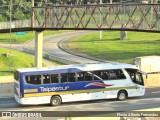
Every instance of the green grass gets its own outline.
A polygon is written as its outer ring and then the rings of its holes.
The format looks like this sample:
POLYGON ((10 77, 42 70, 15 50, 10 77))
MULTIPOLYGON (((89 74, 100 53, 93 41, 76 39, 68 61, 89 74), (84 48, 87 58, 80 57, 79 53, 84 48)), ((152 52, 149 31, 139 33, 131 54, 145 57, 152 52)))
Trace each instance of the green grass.
MULTIPOLYGON (((34 67, 34 56, 21 52, 20 52, 16 50, 12 50, 11 54, 13 55, 11 57, 7 57, 1 54, 5 54, 5 53, 9 54, 10 52, 10 50, 6 48, 0 48, 0 76, 10 75, 14 75, 13 74, 16 69, 23 68, 29 68, 34 67)), ((54 66, 62 65, 64 64, 58 61, 51 60, 47 60, 51 62, 52 62, 54 66)), ((46 64, 44 63, 41 65, 44 67, 46 67, 46 64)))
POLYGON ((133 32, 127 32, 127 39, 125 40, 120 40, 120 32, 114 31, 103 31, 103 36, 101 40, 99 38, 99 32, 93 33, 91 33, 91 34, 73 38, 68 45, 69 45, 70 48, 82 53, 85 54, 102 59, 113 61, 123 62, 128 63, 132 63, 133 65, 133 60, 135 57, 153 55, 160 55, 160 34, 158 33, 153 33, 133 32))
MULTIPOLYGON (((15 33, 11 33, 11 37, 12 43, 23 43, 29 41, 27 40, 31 40, 35 38, 35 32, 33 31, 29 31, 31 32, 26 32, 26 34, 22 36, 23 35, 19 36, 15 36, 17 35, 15 33)), ((10 33, 1 33, 0 36, 0 43, 9 43, 10 39, 10 33)), ((43 35, 44 33, 44 36, 50 35, 53 35, 63 33, 67 31, 44 31, 43 35)))
MULTIPOLYGON (((11 53, 12 56, 7 57, 2 54, 8 53, 6 54, 10 54, 10 50, 6 48, 0 48, 0 76, 11 75, 13 75, 13 73, 16 69, 23 68, 29 68, 34 67, 34 56, 21 52, 20 52, 16 50, 12 50, 11 53)), ((51 62, 52 62, 54 66, 62 65, 63 63, 57 61, 51 60, 47 60, 51 62)), ((46 67, 45 63, 44 62, 42 66, 45 67, 46 67)))
POLYGON ((26 68, 33 67, 34 63, 34 57, 30 55, 14 50, 12 50, 11 55, 13 56, 8 56, 8 57, 1 55, 7 53, 9 54, 10 53, 9 49, 5 48, 0 48, 0 76, 3 75, 8 75, 13 74, 13 71, 18 68, 26 68), (10 68, 8 67, 11 66, 10 68), (10 70, 11 67, 11 72, 10 70))

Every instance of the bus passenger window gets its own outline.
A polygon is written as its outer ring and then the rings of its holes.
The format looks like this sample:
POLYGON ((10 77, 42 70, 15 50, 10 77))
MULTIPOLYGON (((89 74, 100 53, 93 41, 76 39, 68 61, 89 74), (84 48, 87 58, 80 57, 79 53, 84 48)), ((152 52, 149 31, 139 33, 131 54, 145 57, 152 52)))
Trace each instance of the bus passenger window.
POLYGON ((50 83, 50 75, 43 75, 43 83, 46 84, 50 83))
POLYGON ((106 71, 101 71, 101 78, 104 80, 108 80, 108 72, 106 71))
POLYGON ((114 80, 118 79, 117 78, 115 70, 110 70, 109 73, 109 77, 108 75, 109 79, 114 80))
POLYGON ((30 77, 29 76, 25 76, 25 79, 26 83, 32 84, 30 82, 30 77))
POLYGON ((84 81, 84 73, 77 73, 77 80, 80 81, 84 81))
POLYGON ((75 73, 68 73, 68 82, 75 82, 75 73))
POLYGON ((126 79, 126 78, 122 70, 116 70, 116 75, 118 79, 126 79))
POLYGON ((90 72, 86 72, 85 75, 85 81, 92 81, 92 73, 90 72))
POLYGON ((41 84, 41 75, 31 75, 30 78, 30 84, 41 84))
POLYGON ((101 77, 101 72, 99 71, 95 71, 93 72, 94 78, 94 80, 102 80, 101 77))
POLYGON ((59 83, 58 78, 58 74, 52 74, 51 77, 51 83, 59 83))
POLYGON ((61 75, 61 83, 67 82, 67 73, 61 73, 60 77, 61 75))

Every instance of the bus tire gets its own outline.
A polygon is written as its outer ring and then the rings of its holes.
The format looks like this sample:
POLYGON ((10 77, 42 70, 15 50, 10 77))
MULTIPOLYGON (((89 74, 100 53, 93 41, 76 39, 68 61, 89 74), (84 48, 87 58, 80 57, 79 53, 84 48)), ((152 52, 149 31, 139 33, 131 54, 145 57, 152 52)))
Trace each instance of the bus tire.
POLYGON ((62 101, 60 96, 52 96, 50 102, 50 103, 52 106, 56 106, 60 105, 62 101))
POLYGON ((118 100, 122 101, 126 99, 127 98, 127 94, 126 91, 122 90, 121 89, 118 93, 117 98, 118 100))

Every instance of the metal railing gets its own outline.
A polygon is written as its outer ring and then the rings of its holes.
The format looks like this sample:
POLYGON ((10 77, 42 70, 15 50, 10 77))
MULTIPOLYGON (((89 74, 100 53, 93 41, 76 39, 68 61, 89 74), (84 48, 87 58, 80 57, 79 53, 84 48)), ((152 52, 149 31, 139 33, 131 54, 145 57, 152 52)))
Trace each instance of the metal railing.
POLYGON ((81 29, 86 30, 84 29, 92 30, 90 29, 99 30, 103 29, 114 30, 118 29, 133 30, 141 30, 156 31, 160 32, 160 4, 102 4, 100 5, 83 5, 79 6, 79 5, 67 6, 63 6, 41 7, 33 7, 32 10, 32 22, 33 20, 32 27, 35 28, 43 28, 62 29, 81 29))

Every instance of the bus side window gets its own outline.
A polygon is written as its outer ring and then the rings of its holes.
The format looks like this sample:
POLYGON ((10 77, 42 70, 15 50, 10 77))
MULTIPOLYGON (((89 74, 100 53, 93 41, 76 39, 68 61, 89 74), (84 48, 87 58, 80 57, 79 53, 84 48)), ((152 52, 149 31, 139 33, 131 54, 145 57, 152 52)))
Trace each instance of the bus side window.
POLYGON ((108 80, 108 71, 101 71, 101 78, 104 80, 108 80))
POLYGON ((94 71, 93 74, 94 78, 93 76, 94 80, 101 80, 101 72, 99 71, 94 71))
POLYGON ((110 70, 108 76, 109 74, 109 79, 112 80, 125 79, 126 79, 126 77, 121 69, 117 69, 119 70, 110 70))
POLYGON ((50 75, 43 75, 43 83, 46 84, 50 83, 51 82, 50 79, 50 75))
POLYGON ((58 78, 58 74, 52 74, 51 77, 51 83, 59 83, 58 78))
POLYGON ((90 72, 86 72, 84 73, 85 77, 85 81, 92 81, 92 75, 94 75, 90 72))
POLYGON ((36 84, 34 85, 38 84, 41 84, 41 75, 31 75, 30 78, 30 84, 36 84))
POLYGON ((25 76, 25 79, 26 83, 31 84, 30 81, 30 77, 29 76, 25 76))
POLYGON ((77 80, 80 81, 84 81, 84 72, 80 72, 82 73, 77 73, 77 80))
POLYGON ((122 70, 116 70, 116 74, 118 79, 126 79, 126 77, 123 72, 122 70))
POLYGON ((115 70, 111 70, 110 69, 108 78, 112 80, 116 80, 117 78, 115 70))
POLYGON ((67 73, 62 73, 60 74, 61 78, 61 83, 67 82, 67 73))
POLYGON ((68 73, 68 82, 75 82, 76 78, 75 80, 75 73, 68 73))

